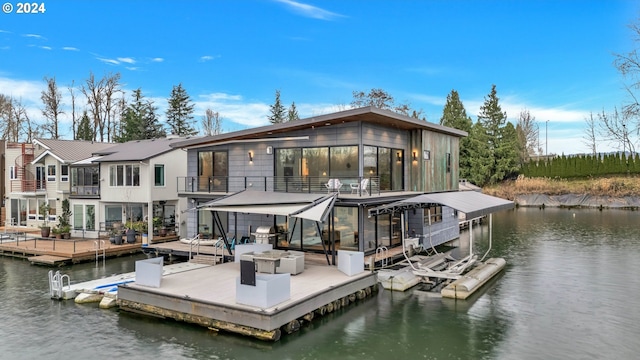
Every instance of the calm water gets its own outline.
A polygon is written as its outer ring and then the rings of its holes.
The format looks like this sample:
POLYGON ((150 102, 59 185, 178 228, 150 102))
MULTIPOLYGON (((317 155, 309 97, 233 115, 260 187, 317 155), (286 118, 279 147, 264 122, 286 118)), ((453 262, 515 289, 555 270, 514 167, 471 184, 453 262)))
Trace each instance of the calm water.
MULTIPOLYGON (((56 301, 48 299, 47 268, 34 266, 25 261, 0 257, 0 358, 15 359, 84 359, 109 357, 128 359, 336 359, 633 359, 640 353, 640 260, 640 212, 608 210, 519 209, 494 215, 493 248, 491 255, 505 257, 508 263, 506 270, 472 300, 458 301, 438 298, 417 290, 401 293, 382 291, 374 298, 314 322, 300 332, 275 343, 266 343, 228 334, 218 334, 199 327, 108 310, 89 305, 77 305, 71 301, 56 301)), ((134 270, 134 262, 139 256, 107 260, 107 265, 83 264, 63 269, 76 282, 134 270)), ((485 250, 488 243, 488 229, 478 227, 474 232, 478 252, 485 250)))

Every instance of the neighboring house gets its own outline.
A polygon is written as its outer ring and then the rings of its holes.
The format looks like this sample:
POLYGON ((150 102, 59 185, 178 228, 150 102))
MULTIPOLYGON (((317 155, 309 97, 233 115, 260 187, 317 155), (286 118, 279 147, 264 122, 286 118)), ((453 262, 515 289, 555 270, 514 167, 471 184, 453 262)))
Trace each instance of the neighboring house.
MULTIPOLYGON (((261 196, 284 200, 294 197, 286 193, 328 194, 338 193, 329 219, 318 229, 314 221, 277 215, 251 214, 250 208, 234 211, 187 211, 187 235, 220 236, 222 232, 238 237, 248 236, 260 226, 273 227, 279 235, 271 238, 275 247, 283 249, 321 251, 325 246, 371 253, 381 246, 391 247, 402 244, 400 216, 396 213, 369 216, 370 209, 424 193, 458 190, 458 166, 459 140, 466 132, 371 107, 365 107, 295 121, 182 141, 171 146, 187 149, 188 165, 185 176, 178 176, 178 194, 188 200, 191 208, 209 203, 246 189, 267 191, 261 196)), ((437 245, 459 237, 458 219, 454 209, 434 203, 431 207, 418 207, 406 213, 405 236, 429 234, 429 245, 437 245)), ((242 200, 237 206, 251 206, 250 201, 242 200)))
POLYGON ((93 152, 112 146, 113 144, 84 141, 37 139, 31 144, 27 143, 6 143, 6 173, 5 177, 7 186, 6 193, 6 224, 25 227, 37 227, 43 224, 45 217, 39 211, 41 203, 48 203, 50 209, 47 220, 54 225, 61 210, 62 201, 69 197, 70 164, 88 156, 93 152))
POLYGON ((5 226, 6 214, 6 185, 5 187, 6 181, 6 158, 5 153, 6 147, 6 140, 0 140, 0 169, 2 172, 0 175, 0 196, 2 200, 1 206, 0 217, 0 226, 5 226))
POLYGON ((187 199, 178 197, 176 180, 179 174, 187 174, 187 154, 184 150, 170 147, 173 143, 187 140, 186 138, 168 137, 167 138, 133 141, 112 145, 104 150, 93 152, 92 156, 76 162, 71 166, 71 189, 72 225, 75 230, 75 236, 97 237, 100 231, 108 231, 116 224, 129 225, 146 223, 149 238, 153 239, 153 219, 156 218, 156 226, 174 231, 179 235, 187 232, 181 225, 180 213, 186 208, 187 199))

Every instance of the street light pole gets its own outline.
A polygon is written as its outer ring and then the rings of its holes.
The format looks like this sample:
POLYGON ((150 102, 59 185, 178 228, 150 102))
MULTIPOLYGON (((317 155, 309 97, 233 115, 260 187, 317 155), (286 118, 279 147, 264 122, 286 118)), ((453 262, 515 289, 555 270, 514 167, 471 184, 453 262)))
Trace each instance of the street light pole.
POLYGON ((545 129, 545 147, 546 145, 545 156, 549 155, 548 154, 548 124, 549 120, 546 120, 545 129))
POLYGON ((623 130, 623 153, 625 156, 626 158, 626 124, 622 124, 623 130))

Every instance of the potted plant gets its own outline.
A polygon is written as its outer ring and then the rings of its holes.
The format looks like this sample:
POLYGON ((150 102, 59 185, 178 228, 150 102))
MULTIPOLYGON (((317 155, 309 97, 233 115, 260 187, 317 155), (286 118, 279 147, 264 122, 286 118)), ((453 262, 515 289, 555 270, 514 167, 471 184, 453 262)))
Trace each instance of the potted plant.
POLYGON ((122 244, 122 240, 121 223, 114 223, 111 228, 110 233, 110 242, 117 245, 121 245, 122 244))
POLYGON ((62 202, 62 211, 58 218, 59 225, 58 226, 58 231, 66 238, 70 238, 70 229, 71 231, 70 218, 71 214, 69 200, 65 198, 62 202))
POLYGON ((62 237, 63 235, 60 227, 54 227, 49 231, 54 234, 56 239, 62 239, 62 237))
POLYGON ((47 201, 45 201, 40 204, 39 209, 40 215, 44 216, 43 217, 43 223, 40 227, 41 231, 41 237, 46 238, 50 236, 50 233, 51 229, 49 225, 48 226, 50 207, 47 201))
POLYGON ((166 234, 166 229, 164 229, 163 224, 162 218, 158 216, 154 216, 156 217, 153 217, 153 222, 154 234, 156 234, 160 236, 165 236, 166 234), (165 235, 162 235, 161 230, 164 234, 165 235))

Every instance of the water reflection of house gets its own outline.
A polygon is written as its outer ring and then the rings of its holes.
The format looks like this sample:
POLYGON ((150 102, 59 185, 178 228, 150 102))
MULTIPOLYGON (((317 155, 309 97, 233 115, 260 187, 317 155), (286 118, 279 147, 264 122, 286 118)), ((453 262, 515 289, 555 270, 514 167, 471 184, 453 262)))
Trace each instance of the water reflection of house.
MULTIPOLYGON (((295 121, 183 141, 173 145, 187 150, 188 158, 187 176, 178 177, 178 192, 194 207, 246 190, 260 190, 285 201, 290 193, 305 193, 312 197, 334 192, 338 194, 329 217, 319 231, 314 221, 302 219, 293 226, 295 219, 281 215, 274 216, 251 213, 251 204, 245 202, 243 210, 218 212, 204 211, 189 212, 187 223, 188 237, 197 233, 217 237, 223 232, 239 237, 248 235, 259 226, 269 226, 284 234, 273 238, 275 247, 285 249, 322 250, 323 242, 333 250, 342 249, 373 252, 380 246, 393 246, 401 244, 400 216, 396 213, 368 217, 368 209, 425 193, 458 190, 458 166, 459 140, 466 132, 371 107, 364 107, 295 121), (222 228, 215 227, 214 220, 218 215, 222 228)), ((407 235, 431 234, 433 246, 459 237, 458 220, 453 209, 434 204, 429 208, 419 207, 408 212, 405 227, 407 235)))

